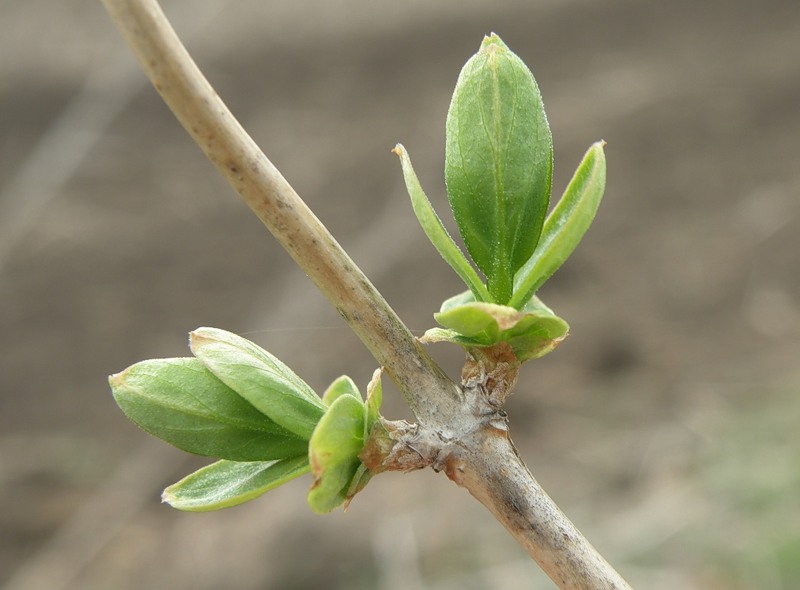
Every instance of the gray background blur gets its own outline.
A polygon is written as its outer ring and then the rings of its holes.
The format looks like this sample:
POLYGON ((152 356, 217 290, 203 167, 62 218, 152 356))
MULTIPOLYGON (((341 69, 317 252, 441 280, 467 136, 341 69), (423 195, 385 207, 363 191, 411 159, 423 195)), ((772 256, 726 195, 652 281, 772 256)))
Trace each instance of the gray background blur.
MULTIPOLYGON (((416 226, 392 148, 400 140, 407 147, 430 197, 448 220, 442 177, 445 113, 459 68, 493 30, 531 66, 543 93, 556 145, 554 195, 558 197, 586 148, 596 139, 608 140, 609 185, 597 221, 572 259, 540 293, 572 325, 572 336, 552 355, 526 365, 508 409, 515 440, 534 474, 585 534, 638 588, 800 588, 800 166, 800 5, 796 2, 734 0, 653 2, 497 0, 289 1, 169 1, 164 7, 203 69, 251 134, 417 334, 431 326, 440 301, 463 288, 416 226)), ((318 391, 343 372, 365 385, 375 364, 343 323, 200 154, 141 75, 98 1, 4 0, 0 9, 0 587, 6 590, 411 588, 426 590, 553 587, 482 507, 440 475, 428 472, 378 477, 346 512, 320 518, 305 507, 306 477, 246 505, 215 514, 183 514, 158 503, 161 488, 204 463, 149 438, 122 417, 109 393, 105 377, 143 358, 187 355, 186 332, 203 324, 243 333, 286 361, 318 391)), ((460 353, 440 344, 431 351, 455 376, 460 353)), ((408 416, 392 387, 384 411, 389 418, 408 416)))

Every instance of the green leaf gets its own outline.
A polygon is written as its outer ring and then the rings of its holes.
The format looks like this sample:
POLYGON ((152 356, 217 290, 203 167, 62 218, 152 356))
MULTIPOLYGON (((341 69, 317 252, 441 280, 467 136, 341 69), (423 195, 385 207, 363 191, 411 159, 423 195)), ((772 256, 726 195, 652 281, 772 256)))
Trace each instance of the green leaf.
POLYGON ((487 278, 488 290, 494 303, 505 304, 511 298, 513 275, 532 254, 539 239, 549 200, 552 174, 552 141, 539 90, 529 69, 495 34, 485 38, 478 53, 469 60, 461 71, 447 116, 445 177, 450 203, 462 236, 472 258, 487 278))
POLYGON ((191 358, 144 360, 109 378, 115 400, 126 416, 145 431, 185 451, 201 455, 238 461, 262 461, 295 457, 306 452, 308 442, 274 423, 209 372, 199 360, 191 358))
POLYGON ((165 489, 162 495, 162 500, 178 510, 201 512, 216 510, 233 506, 249 501, 309 471, 310 467, 307 455, 277 461, 259 462, 238 462, 222 460, 200 469, 165 489))
POLYGON ((324 413, 326 406, 310 387, 283 363, 255 344, 235 334, 215 328, 199 328, 190 334, 190 346, 192 351, 214 375, 276 423, 308 441, 318 421, 324 413))
POLYGON ((393 151, 400 157, 405 183, 412 202, 412 206, 420 225, 431 242, 442 257, 453 269, 465 283, 479 301, 490 301, 490 295, 477 273, 448 233, 423 190, 412 166, 409 155, 401 144, 397 144, 393 151))
POLYGON ((358 455, 364 444, 364 432, 365 410, 364 405, 361 401, 350 395, 343 395, 334 401, 317 425, 309 444, 309 459, 315 480, 308 494, 308 504, 317 513, 328 513, 345 502, 351 483, 357 472, 360 463, 358 455))
POLYGON ((496 343, 500 340, 500 330, 496 319, 488 306, 496 306, 489 303, 483 304, 476 302, 451 309, 447 311, 434 314, 436 321, 442 325, 477 343, 488 345, 496 343))
POLYGON ((356 384, 350 377, 343 375, 338 378, 333 382, 329 386, 324 393, 322 399, 325 404, 329 406, 342 395, 350 395, 360 400, 361 400, 361 395, 356 384))
POLYGON ((566 321, 556 315, 537 297, 533 297, 525 307, 521 310, 523 315, 516 324, 504 331, 503 336, 510 344, 515 355, 520 362, 541 357, 555 349, 567 336, 569 332, 569 326, 566 321))
POLYGON ((532 256, 517 273, 514 283, 514 294, 508 305, 518 308, 525 304, 539 288, 563 263, 572 253, 593 221, 604 192, 606 179, 606 163, 603 147, 605 143, 601 141, 592 145, 587 152, 566 189, 564 194, 545 222, 540 241, 532 256))
POLYGON ((564 320, 558 317, 537 298, 533 297, 521 311, 511 307, 473 301, 461 294, 444 302, 442 306, 443 311, 433 317, 447 329, 435 328, 428 330, 420 341, 430 343, 446 341, 458 344, 467 349, 490 347, 502 342, 507 342, 519 362, 540 357, 554 349, 568 334, 569 326, 564 320))

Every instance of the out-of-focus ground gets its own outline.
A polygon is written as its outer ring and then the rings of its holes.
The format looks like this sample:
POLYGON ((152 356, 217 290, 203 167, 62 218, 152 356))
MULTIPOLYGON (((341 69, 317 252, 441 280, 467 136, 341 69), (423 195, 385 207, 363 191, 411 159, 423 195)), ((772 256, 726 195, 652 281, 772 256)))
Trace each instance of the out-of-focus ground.
MULTIPOLYGON (((589 143, 608 140, 609 181, 604 204, 584 243, 540 294, 572 327, 572 335, 554 354, 526 365, 508 409, 516 445, 540 482, 607 558, 639 589, 787 589, 800 587, 800 168, 800 8, 795 1, 529 1, 285 2, 167 2, 167 12, 219 92, 258 142, 415 331, 431 328, 439 302, 464 287, 428 244, 413 218, 392 146, 402 140, 438 210, 449 219, 442 179, 445 113, 458 71, 485 34, 495 30, 533 69, 545 99, 556 147, 554 194, 558 197, 589 143)), ((210 514, 183 514, 158 503, 160 490, 203 463, 142 434, 120 414, 109 393, 105 377, 143 358, 187 355, 186 332, 203 324, 241 332, 282 358, 319 391, 343 372, 365 385, 375 364, 344 324, 193 146, 133 63, 98 1, 11 0, 0 7, 0 587, 5 590, 208 589, 474 589, 554 587, 477 502, 442 476, 428 472, 378 477, 345 513, 319 517, 306 508, 306 477, 241 507, 210 514)), ((461 354, 439 344, 432 352, 456 376, 461 354)), ((408 415, 392 388, 384 412, 390 419, 408 415)))

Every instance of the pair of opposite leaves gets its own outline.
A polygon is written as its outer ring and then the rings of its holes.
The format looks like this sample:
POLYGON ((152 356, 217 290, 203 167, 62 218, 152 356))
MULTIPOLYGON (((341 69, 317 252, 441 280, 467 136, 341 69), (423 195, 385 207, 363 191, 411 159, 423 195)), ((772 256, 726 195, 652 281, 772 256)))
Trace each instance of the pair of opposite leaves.
POLYGON ((109 378, 115 400, 126 415, 143 430, 187 452, 221 459, 167 488, 163 496, 165 501, 182 510, 199 511, 215 510, 244 502, 311 470, 316 478, 308 495, 309 504, 316 512, 328 512, 347 501, 365 486, 371 476, 357 458, 373 426, 378 422, 381 399, 380 371, 376 373, 368 388, 368 399, 363 401, 356 385, 347 377, 337 378, 321 398, 285 364, 250 341, 226 331, 212 328, 200 328, 190 334, 190 347, 195 357, 142 361, 109 378))
POLYGON ((535 296, 536 291, 559 268, 576 247, 593 220, 605 188, 605 160, 602 141, 591 145, 556 207, 547 215, 552 179, 552 139, 538 87, 529 69, 495 34, 485 37, 478 53, 465 64, 458 80, 447 116, 445 174, 449 202, 463 240, 475 265, 487 279, 485 284, 447 232, 420 185, 405 149, 399 143, 394 150, 400 158, 404 177, 417 219, 433 245, 469 288, 468 292, 446 300, 435 318, 444 328, 431 329, 424 337, 427 342, 450 341, 466 347, 488 347, 500 341, 508 342, 519 362, 548 353, 566 336, 569 327, 535 296))

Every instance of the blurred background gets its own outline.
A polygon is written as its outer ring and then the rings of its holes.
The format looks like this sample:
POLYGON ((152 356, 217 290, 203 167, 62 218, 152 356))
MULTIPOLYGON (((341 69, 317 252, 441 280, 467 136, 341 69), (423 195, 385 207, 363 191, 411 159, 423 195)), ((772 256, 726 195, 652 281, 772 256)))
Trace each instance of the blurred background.
MULTIPOLYGON (((800 8, 795 1, 714 0, 705 2, 467 0, 339 1, 171 0, 163 6, 194 56, 241 122, 418 335, 431 326, 440 302, 463 288, 417 227, 391 147, 405 143, 428 194, 452 230, 443 184, 444 120, 456 76, 485 34, 494 31, 531 66, 542 90, 555 142, 554 197, 558 197, 589 144, 607 140, 609 179, 604 204, 580 248, 539 294, 571 324, 572 335, 555 353, 526 365, 508 408, 515 443, 536 477, 584 533, 636 588, 784 589, 800 587, 800 169, 800 8)), ((116 408, 106 376, 144 358, 188 355, 186 333, 203 324, 239 332, 276 354, 319 391, 344 372, 364 387, 375 366, 363 347, 190 141, 141 74, 98 1, 5 0, 0 9, 0 586, 3 590, 208 589, 451 589, 548 588, 554 587, 477 501, 433 471, 379 477, 343 512, 317 517, 306 507, 307 476, 240 507, 209 514, 183 514, 159 503, 161 489, 204 463, 139 432, 116 408)), ((462 353, 439 344, 431 352, 455 377, 462 353)), ((383 411, 390 418, 410 417, 391 387, 383 411)))

